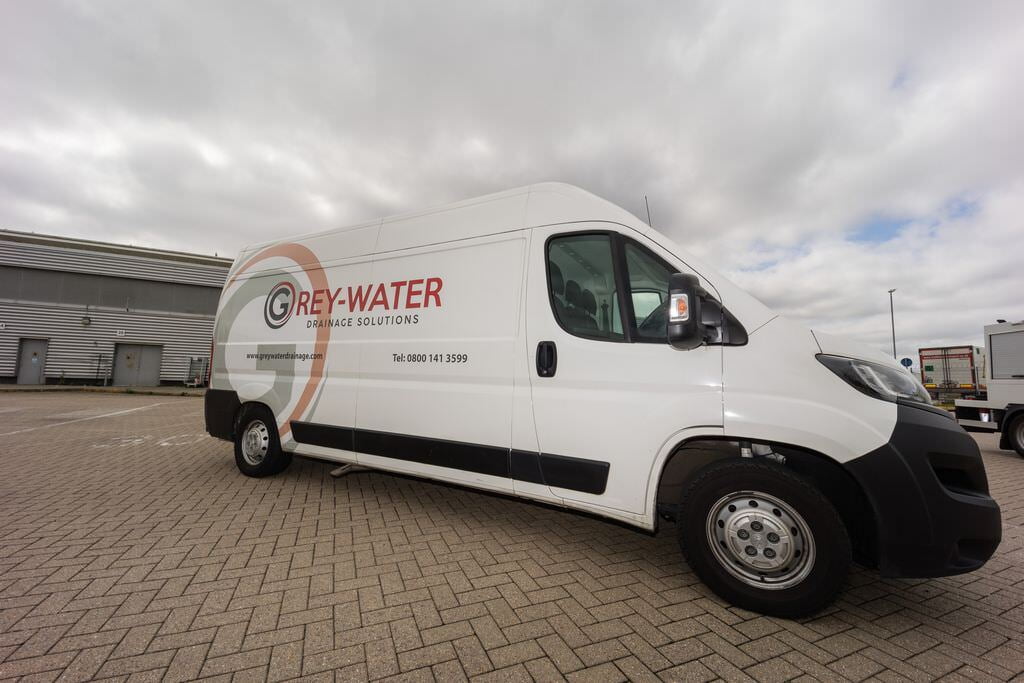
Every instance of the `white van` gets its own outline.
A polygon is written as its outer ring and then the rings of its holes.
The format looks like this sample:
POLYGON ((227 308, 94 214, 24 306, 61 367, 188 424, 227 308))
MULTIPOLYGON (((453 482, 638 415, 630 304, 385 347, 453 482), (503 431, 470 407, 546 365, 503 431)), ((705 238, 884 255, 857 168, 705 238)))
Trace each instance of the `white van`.
POLYGON ((246 475, 260 477, 284 471, 294 454, 424 477, 581 510, 654 531, 662 518, 675 519, 683 552, 696 573, 722 597, 741 607, 785 617, 813 613, 837 595, 853 558, 890 576, 938 576, 977 570, 1001 541, 1000 510, 991 497, 978 447, 946 412, 933 407, 920 382, 885 355, 788 322, 624 210, 573 186, 550 182, 420 212, 246 248, 231 268, 219 306, 206 423, 209 434, 234 442, 237 466, 246 475))

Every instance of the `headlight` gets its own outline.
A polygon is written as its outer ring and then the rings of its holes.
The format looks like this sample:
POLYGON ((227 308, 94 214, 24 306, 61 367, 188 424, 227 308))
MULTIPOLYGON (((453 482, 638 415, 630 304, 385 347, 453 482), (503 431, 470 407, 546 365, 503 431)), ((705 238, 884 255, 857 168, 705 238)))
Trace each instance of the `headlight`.
POLYGON ((904 400, 928 405, 932 404, 929 394, 913 374, 909 372, 862 360, 818 353, 817 359, 828 368, 854 388, 872 397, 893 402, 904 400))

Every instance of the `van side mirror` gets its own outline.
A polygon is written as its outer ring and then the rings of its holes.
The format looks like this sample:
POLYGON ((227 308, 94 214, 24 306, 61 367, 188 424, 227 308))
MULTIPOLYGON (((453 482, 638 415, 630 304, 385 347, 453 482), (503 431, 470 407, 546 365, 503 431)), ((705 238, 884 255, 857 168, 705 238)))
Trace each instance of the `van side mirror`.
POLYGON ((669 287, 669 312, 667 324, 667 335, 669 343, 676 348, 686 350, 697 348, 705 342, 705 327, 703 323, 702 308, 704 290, 700 287, 698 278, 693 274, 675 273, 670 276, 669 287))

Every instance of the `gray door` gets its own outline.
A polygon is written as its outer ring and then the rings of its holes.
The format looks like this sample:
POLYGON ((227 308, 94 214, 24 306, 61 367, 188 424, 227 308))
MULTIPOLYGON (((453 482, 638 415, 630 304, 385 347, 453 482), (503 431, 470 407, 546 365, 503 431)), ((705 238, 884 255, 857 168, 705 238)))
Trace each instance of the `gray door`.
POLYGON ((155 345, 125 344, 117 344, 115 354, 113 383, 117 386, 155 386, 159 384, 159 379, 162 356, 162 347, 155 345))
POLYGON ((17 384, 45 384, 45 379, 44 371, 48 345, 48 340, 42 339, 20 339, 20 345, 17 384))

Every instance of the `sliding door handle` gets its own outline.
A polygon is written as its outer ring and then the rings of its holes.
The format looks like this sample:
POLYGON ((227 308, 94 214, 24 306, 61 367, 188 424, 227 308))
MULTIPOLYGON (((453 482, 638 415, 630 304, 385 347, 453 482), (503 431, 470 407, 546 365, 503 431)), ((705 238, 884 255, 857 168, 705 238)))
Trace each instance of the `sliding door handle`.
POLYGON ((539 377, 550 377, 554 376, 557 366, 557 350, 554 341, 543 341, 538 343, 536 357, 537 372, 539 377))

